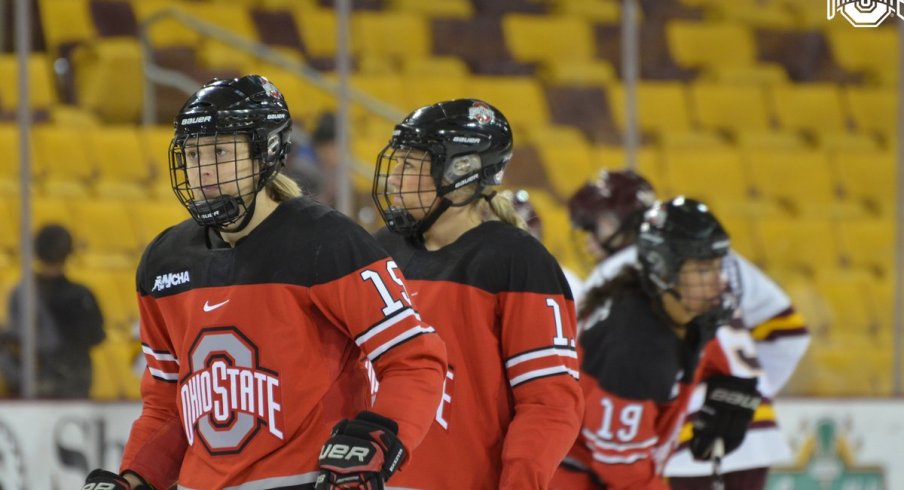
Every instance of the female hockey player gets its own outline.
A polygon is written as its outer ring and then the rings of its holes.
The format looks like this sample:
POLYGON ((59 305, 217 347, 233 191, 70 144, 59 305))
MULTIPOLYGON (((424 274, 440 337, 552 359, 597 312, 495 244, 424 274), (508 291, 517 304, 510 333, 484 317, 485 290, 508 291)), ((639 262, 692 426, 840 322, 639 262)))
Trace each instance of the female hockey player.
POLYGON ((576 436, 584 406, 578 380, 573 300, 564 277, 554 258, 529 233, 507 199, 495 193, 512 152, 512 134, 507 120, 498 110, 481 100, 461 99, 441 102, 418 109, 396 126, 390 141, 377 158, 373 192, 377 206, 389 229, 378 232, 378 238, 408 278, 409 293, 415 295, 425 322, 435 328, 448 346, 449 364, 442 402, 436 412, 436 419, 410 465, 398 474, 392 483, 406 489, 453 490, 544 489, 576 436))
MULTIPOLYGON (((725 456, 721 463, 726 487, 747 490, 762 490, 765 486, 769 467, 790 457, 790 448, 777 424, 772 399, 788 381, 809 344, 810 337, 803 317, 796 312, 787 294, 759 268, 733 250, 730 255, 738 267, 739 282, 743 285, 739 304, 740 322, 753 336, 757 357, 750 360, 762 368, 758 389, 764 397, 757 411, 741 446, 725 456)), ((577 191, 568 202, 573 225, 588 231, 597 241, 597 246, 609 252, 588 277, 583 287, 591 288, 612 279, 626 266, 637 266, 637 248, 635 244, 639 219, 649 206, 654 190, 644 177, 631 171, 607 171, 577 191)), ((691 398, 688 416, 679 440, 679 447, 664 470, 673 490, 707 490, 711 487, 712 463, 695 459, 690 449, 691 421, 696 419, 704 398, 705 382, 696 388, 697 394, 691 398)))
POLYGON ((143 412, 132 427, 119 474, 95 469, 84 488, 111 489, 169 488, 178 480, 179 488, 308 489, 331 488, 380 488, 425 436, 439 402, 446 373, 444 346, 432 329, 420 322, 396 265, 365 231, 337 212, 304 197, 294 183, 280 173, 289 147, 290 116, 282 94, 265 78, 253 75, 236 79, 211 81, 188 99, 175 120, 175 136, 170 147, 170 177, 175 194, 193 217, 163 232, 146 248, 137 272, 142 342, 148 365, 142 381, 143 412), (371 361, 381 383, 380 397, 372 406, 361 358, 371 361))
MULTIPOLYGON (((639 226, 637 246, 640 268, 625 268, 614 280, 588 291, 580 316, 586 327, 579 340, 583 357, 581 369, 587 408, 580 437, 557 474, 554 489, 668 489, 662 470, 675 445, 695 378, 702 349, 718 349, 720 342, 731 342, 747 354, 752 346, 749 336, 737 340, 731 330, 719 331, 719 341, 710 343, 718 327, 729 324, 735 307, 736 276, 728 259, 729 236, 703 203, 681 197, 652 206, 639 226)), ((713 399, 721 414, 697 428, 695 435, 701 457, 708 457, 720 437, 729 451, 739 445, 759 398, 756 388, 756 373, 752 369, 743 376, 713 375, 730 360, 723 356, 698 370, 709 380, 710 390, 732 395, 713 399)))

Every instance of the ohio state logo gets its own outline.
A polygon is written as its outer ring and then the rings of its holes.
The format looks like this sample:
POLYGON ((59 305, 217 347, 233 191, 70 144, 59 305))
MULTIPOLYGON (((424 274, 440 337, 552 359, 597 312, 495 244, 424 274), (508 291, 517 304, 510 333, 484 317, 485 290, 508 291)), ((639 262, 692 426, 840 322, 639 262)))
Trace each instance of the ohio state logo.
POLYGON ((493 122, 495 119, 495 115, 493 109, 486 104, 478 101, 473 103, 473 104, 469 109, 469 118, 475 120, 481 124, 485 124, 493 122))
POLYGON ((189 443, 193 445, 196 435, 212 455, 231 454, 241 450, 263 425, 277 438, 284 440, 280 380, 278 374, 259 366, 258 348, 234 326, 203 328, 189 350, 190 374, 180 381, 180 394, 183 426, 189 443))

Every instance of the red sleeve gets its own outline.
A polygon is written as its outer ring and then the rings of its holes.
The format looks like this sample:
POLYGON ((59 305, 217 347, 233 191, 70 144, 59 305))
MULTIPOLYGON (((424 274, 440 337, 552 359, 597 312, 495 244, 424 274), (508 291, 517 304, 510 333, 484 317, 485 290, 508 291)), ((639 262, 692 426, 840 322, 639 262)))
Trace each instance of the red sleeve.
POLYGON ((334 324, 345 330, 360 348, 368 360, 372 362, 380 384, 379 394, 375 402, 374 411, 399 423, 399 436, 409 453, 417 446, 426 434, 439 404, 446 370, 446 358, 445 345, 432 328, 422 322, 408 295, 402 274, 394 262, 386 258, 372 263, 336 280, 312 287, 312 296, 315 303, 334 324))
POLYGON ((619 397, 603 390, 597 386, 593 386, 587 395, 588 405, 580 440, 592 453, 591 466, 594 474, 603 482, 608 490, 668 490, 668 486, 660 474, 657 467, 663 451, 668 451, 670 447, 668 441, 661 441, 657 429, 661 413, 665 411, 652 400, 632 400, 619 397))
POLYGON ((148 364, 141 382, 141 390, 143 405, 141 414, 133 425, 125 448, 120 471, 128 470, 137 474, 154 487, 160 489, 167 489, 176 483, 183 458, 188 446, 181 425, 176 404, 176 394, 178 375, 178 360, 167 336, 163 320, 152 296, 139 296, 140 327, 143 350, 148 364))
POLYGON ((583 413, 583 396, 578 381, 578 364, 575 343, 576 332, 573 302, 560 294, 545 294, 522 292, 500 293, 502 350, 509 383, 515 402, 515 416, 506 433, 503 451, 503 465, 499 489, 547 488, 553 474, 576 438, 583 413))

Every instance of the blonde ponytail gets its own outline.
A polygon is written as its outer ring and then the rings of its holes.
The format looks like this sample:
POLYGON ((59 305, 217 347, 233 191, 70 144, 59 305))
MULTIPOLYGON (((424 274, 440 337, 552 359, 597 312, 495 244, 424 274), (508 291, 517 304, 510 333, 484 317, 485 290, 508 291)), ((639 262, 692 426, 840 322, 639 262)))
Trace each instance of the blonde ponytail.
MULTIPOLYGON (((485 197, 479 200, 479 205, 482 216, 489 217, 494 217, 504 222, 523 230, 527 231, 528 227, 524 219, 515 209, 510 199, 501 193, 495 193, 488 203, 485 197)), ((493 191, 488 189, 484 191, 484 196, 489 196, 493 191)))
POLYGON ((281 173, 277 173, 266 185, 266 189, 268 194, 274 201, 279 202, 285 201, 302 195, 302 191, 297 183, 289 177, 281 173))

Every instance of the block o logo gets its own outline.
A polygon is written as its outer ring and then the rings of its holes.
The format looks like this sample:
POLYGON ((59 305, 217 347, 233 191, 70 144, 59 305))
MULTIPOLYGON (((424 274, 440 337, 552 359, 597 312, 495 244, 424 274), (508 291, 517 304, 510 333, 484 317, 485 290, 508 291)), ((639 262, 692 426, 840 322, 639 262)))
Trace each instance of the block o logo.
POLYGON ((856 27, 876 27, 893 13, 903 18, 904 10, 904 0, 827 0, 827 19, 832 20, 838 13, 856 27))

